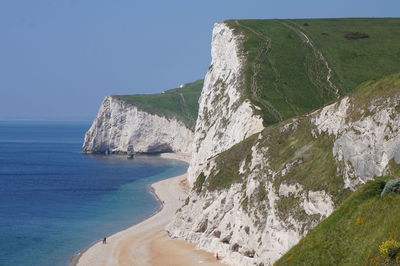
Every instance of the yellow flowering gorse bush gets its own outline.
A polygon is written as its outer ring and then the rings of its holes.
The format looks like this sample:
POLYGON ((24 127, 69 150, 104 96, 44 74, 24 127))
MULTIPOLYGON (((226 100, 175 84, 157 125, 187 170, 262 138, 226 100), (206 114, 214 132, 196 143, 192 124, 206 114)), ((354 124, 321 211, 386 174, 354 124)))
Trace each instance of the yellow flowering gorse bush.
POLYGON ((400 242, 395 240, 387 240, 380 245, 379 250, 381 255, 388 256, 391 249, 399 249, 400 247, 400 242))

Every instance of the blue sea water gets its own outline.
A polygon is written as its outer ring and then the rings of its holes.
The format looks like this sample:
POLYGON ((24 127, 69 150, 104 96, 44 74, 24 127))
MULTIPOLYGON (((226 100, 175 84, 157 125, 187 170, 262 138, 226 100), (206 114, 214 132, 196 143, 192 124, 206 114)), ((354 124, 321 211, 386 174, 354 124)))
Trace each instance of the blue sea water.
POLYGON ((85 122, 0 122, 0 265, 41 265, 67 265, 74 254, 107 235, 114 233, 142 220, 154 213, 161 206, 150 192, 149 185, 158 180, 184 173, 187 167, 185 163, 179 161, 164 159, 154 156, 139 156, 132 160, 115 156, 85 155, 80 153, 84 134, 90 124, 85 122))

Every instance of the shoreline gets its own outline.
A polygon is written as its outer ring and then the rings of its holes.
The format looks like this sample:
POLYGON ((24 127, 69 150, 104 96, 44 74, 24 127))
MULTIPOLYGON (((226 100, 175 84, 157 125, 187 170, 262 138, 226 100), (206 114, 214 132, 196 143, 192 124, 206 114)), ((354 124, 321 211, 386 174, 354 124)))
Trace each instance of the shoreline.
MULTIPOLYGON (((118 233, 122 232, 131 228, 147 220, 156 215, 163 209, 164 205, 163 201, 159 198, 155 191, 153 187, 153 185, 161 181, 158 181, 149 185, 149 191, 156 199, 159 202, 160 206, 156 211, 149 216, 143 220, 133 224, 115 233, 106 236, 107 239, 112 236, 118 233)), ((95 245, 101 241, 103 240, 101 239, 93 241, 93 242, 87 247, 81 251, 80 251, 73 256, 69 265, 70 266, 77 266, 80 258, 86 252, 95 245)), ((171 177, 169 178, 163 180, 165 180, 170 179, 175 177, 171 177)))
MULTIPOLYGON (((149 190, 154 196, 160 204, 160 207, 150 216, 143 220, 107 237, 107 245, 101 244, 101 240, 94 241, 90 246, 74 255, 71 260, 69 266, 90 265, 186 265, 196 265, 196 259, 200 265, 221 265, 210 253, 196 249, 194 245, 180 239, 173 239, 168 236, 165 230, 165 226, 170 222, 176 210, 182 205, 183 201, 187 194, 187 187, 183 184, 186 179, 186 174, 165 179, 151 184, 149 190), (175 249, 171 251, 164 247, 165 245, 171 247, 175 245, 175 249), (171 255, 171 252, 176 252, 179 259, 171 255), (168 264, 168 258, 174 260, 168 264)), ((163 158, 179 160, 188 163, 190 160, 190 156, 186 154, 163 153, 159 156, 163 158)))
MULTIPOLYGON (((163 201, 160 199, 155 190, 153 186, 155 184, 161 181, 158 181, 149 185, 149 192, 154 196, 159 203, 160 205, 158 209, 148 217, 143 220, 133 224, 115 233, 106 236, 107 239, 113 235, 118 234, 116 233, 122 232, 143 222, 149 219, 158 213, 163 209, 164 205, 163 201)), ((96 240, 95 240, 90 243, 87 247, 72 256, 69 266, 77 266, 80 258, 86 252, 92 247, 99 242, 103 240, 102 239, 96 240)), ((156 155, 167 159, 173 159, 182 161, 188 163, 190 162, 191 156, 187 154, 163 153, 156 155)), ((171 177, 169 178, 163 180, 165 180, 170 179, 175 177, 171 177)))

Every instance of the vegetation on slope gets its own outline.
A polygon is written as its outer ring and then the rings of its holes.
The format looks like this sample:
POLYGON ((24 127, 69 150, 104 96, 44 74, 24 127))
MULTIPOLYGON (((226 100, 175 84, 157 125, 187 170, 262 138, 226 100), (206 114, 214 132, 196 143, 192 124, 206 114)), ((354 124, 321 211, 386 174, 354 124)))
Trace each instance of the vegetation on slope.
POLYGON ((204 191, 210 191, 227 188, 234 183, 241 181, 244 176, 243 174, 239 174, 239 169, 241 162, 247 158, 251 159, 251 149, 256 143, 257 139, 257 135, 254 135, 235 145, 228 150, 220 154, 214 159, 217 164, 217 169, 221 169, 216 173, 211 173, 210 177, 204 178, 201 174, 196 181, 202 180, 202 182, 196 182, 194 187, 195 189, 197 185, 198 191, 202 191, 199 186, 206 188, 204 191))
MULTIPOLYGON (((200 175, 194 187, 198 193, 225 189, 236 183, 242 183, 242 191, 246 190, 246 177, 252 174, 249 168, 253 159, 253 148, 260 152, 255 172, 259 173, 256 178, 260 184, 251 198, 242 198, 242 206, 246 211, 258 210, 264 206, 265 194, 262 190, 266 181, 272 182, 274 187, 278 191, 281 184, 298 184, 308 191, 325 191, 331 195, 336 206, 350 195, 351 191, 343 189, 344 185, 343 178, 338 171, 342 165, 335 160, 332 153, 334 138, 326 134, 315 138, 312 134, 313 127, 309 117, 301 116, 292 121, 288 121, 267 127, 261 133, 254 135, 235 145, 228 150, 218 155, 213 161, 216 165, 213 172, 208 176, 200 175), (285 126, 292 123, 287 130, 282 130, 285 126), (290 170, 285 170, 287 165, 291 165, 290 170), (240 172, 241 166, 244 171, 240 172)), ((302 221, 309 226, 318 221, 319 217, 309 217, 300 207, 300 197, 288 196, 290 197, 281 197, 276 201, 278 214, 283 221, 290 216, 302 221)))
MULTIPOLYGON (((247 165, 252 158, 252 146, 268 147, 264 158, 268 158, 270 168, 275 171, 280 171, 289 163, 295 163, 295 171, 286 173, 284 177, 277 175, 275 179, 277 183, 290 180, 298 182, 307 188, 329 191, 335 194, 342 185, 342 177, 336 174, 338 167, 332 153, 334 138, 327 134, 320 134, 317 139, 311 132, 314 128, 309 115, 304 115, 267 127, 260 133, 252 136, 235 145, 226 151, 216 156, 215 161, 220 169, 216 174, 212 174, 200 183, 209 190, 223 189, 237 182, 241 181, 244 175, 239 173, 240 163, 245 160, 247 165), (286 127, 290 124, 295 125, 294 130, 281 130, 286 127)), ((400 94, 400 72, 377 80, 365 82, 349 95, 351 104, 348 111, 348 122, 354 122, 373 113, 367 110, 370 103, 379 104, 384 104, 386 100, 400 94)), ((395 163, 390 163, 391 174, 400 173, 400 167, 395 163)), ((395 108, 400 108, 400 104, 395 108)))
POLYGON ((171 89, 159 94, 149 94, 127 95, 114 95, 112 96, 135 106, 140 109, 148 113, 154 114, 169 118, 173 117, 183 122, 189 129, 194 130, 195 125, 198 113, 198 100, 200 96, 203 84, 203 80, 199 80, 192 83, 184 84, 182 88, 171 89))
POLYGON ((400 244, 400 230, 397 229, 400 222, 400 194, 394 194, 380 195, 386 182, 390 178, 386 177, 369 182, 354 193, 335 211, 331 215, 312 230, 295 246, 278 261, 276 265, 400 265, 400 249, 395 245, 400 244))
MULTIPOLYGON (((201 175, 195 185, 195 189, 199 192, 213 191, 225 189, 236 183, 242 183, 242 189, 246 190, 246 177, 251 174, 249 167, 254 155, 253 148, 260 153, 256 169, 261 186, 267 181, 272 181, 274 188, 278 191, 281 184, 299 184, 307 191, 325 191, 332 196, 333 203, 338 206, 351 194, 350 190, 344 189, 344 183, 341 169, 345 167, 342 161, 337 161, 333 155, 334 136, 323 133, 315 137, 312 132, 316 129, 311 121, 312 117, 308 115, 304 115, 266 127, 263 131, 248 138, 213 158, 214 170, 207 176, 201 175)), ((350 123, 372 115, 368 108, 372 104, 385 104, 387 100, 400 95, 400 73, 388 76, 377 81, 364 82, 358 89, 351 94, 350 99, 351 104, 348 110, 348 122, 350 123)), ((302 221, 306 221, 307 225, 311 225, 315 221, 307 216, 301 208, 295 208, 301 204, 298 197, 290 196, 279 198, 276 202, 280 217, 283 221, 290 216, 302 221)), ((253 195, 251 199, 244 198, 242 204, 244 209, 249 210, 254 207, 262 206, 262 192, 253 195), (253 206, 249 206, 250 201, 253 206)), ((388 173, 393 175, 400 174, 400 166, 392 160, 387 168, 388 173)))
POLYGON ((242 49, 243 55, 247 58, 244 69, 243 91, 245 96, 262 109, 259 113, 263 118, 266 126, 318 108, 352 91, 361 83, 368 80, 375 79, 400 71, 400 19, 304 19, 302 20, 237 20, 227 22, 237 33, 245 36, 242 49), (347 38, 359 34, 368 35, 368 38, 347 38))

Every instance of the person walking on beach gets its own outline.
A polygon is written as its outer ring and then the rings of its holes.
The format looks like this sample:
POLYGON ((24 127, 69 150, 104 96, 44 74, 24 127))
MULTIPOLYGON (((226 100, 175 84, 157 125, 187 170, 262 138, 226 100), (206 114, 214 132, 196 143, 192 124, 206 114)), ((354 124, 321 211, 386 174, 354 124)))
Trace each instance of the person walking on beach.
POLYGON ((107 240, 106 237, 104 237, 102 243, 105 244, 106 244, 107 240))

